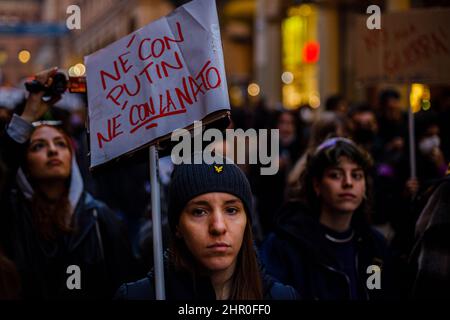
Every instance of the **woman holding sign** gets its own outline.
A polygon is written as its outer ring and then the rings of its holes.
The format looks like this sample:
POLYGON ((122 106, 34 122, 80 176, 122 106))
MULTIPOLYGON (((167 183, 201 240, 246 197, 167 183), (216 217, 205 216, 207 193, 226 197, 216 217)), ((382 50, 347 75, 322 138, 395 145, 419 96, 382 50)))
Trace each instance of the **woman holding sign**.
MULTIPOLYGON (((84 190, 80 173, 74 157, 74 152, 70 138, 58 127, 51 122, 37 122, 60 97, 54 96, 48 101, 43 100, 44 90, 36 93, 31 93, 21 116, 14 115, 0 142, 1 154, 8 169, 5 187, 1 194, 1 235, 6 253, 14 262, 20 275, 21 291, 20 297, 27 299, 90 299, 111 297, 130 272, 132 258, 128 243, 114 214, 102 203, 96 200, 84 190)), ((51 84, 57 69, 51 69, 37 75, 36 80, 48 88, 51 84)))
MULTIPOLYGON (((252 195, 249 183, 242 171, 235 164, 223 164, 209 165, 204 164, 183 164, 175 166, 169 188, 169 223, 172 240, 171 247, 166 256, 165 282, 166 296, 167 300, 226 300, 273 299, 295 299, 297 295, 294 289, 276 282, 261 270, 253 244, 251 225, 252 195)), ((147 277, 136 282, 123 285, 117 293, 117 299, 144 300, 155 299, 153 274, 149 273, 147 277)))

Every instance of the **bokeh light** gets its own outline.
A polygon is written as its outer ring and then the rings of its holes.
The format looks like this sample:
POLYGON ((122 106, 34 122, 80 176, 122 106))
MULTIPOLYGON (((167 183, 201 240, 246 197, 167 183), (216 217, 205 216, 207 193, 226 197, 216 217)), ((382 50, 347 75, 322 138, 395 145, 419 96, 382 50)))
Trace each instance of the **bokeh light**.
POLYGON ((283 83, 287 84, 291 84, 293 82, 294 78, 294 76, 292 72, 286 71, 285 73, 284 71, 281 77, 281 78, 283 82, 283 83))
POLYGON ((27 50, 21 50, 18 55, 18 58, 20 62, 24 64, 28 62, 29 61, 31 57, 31 53, 27 50))
POLYGON ((250 83, 248 87, 248 91, 247 89, 249 95, 254 97, 259 95, 260 91, 260 89, 259 85, 255 83, 250 83))

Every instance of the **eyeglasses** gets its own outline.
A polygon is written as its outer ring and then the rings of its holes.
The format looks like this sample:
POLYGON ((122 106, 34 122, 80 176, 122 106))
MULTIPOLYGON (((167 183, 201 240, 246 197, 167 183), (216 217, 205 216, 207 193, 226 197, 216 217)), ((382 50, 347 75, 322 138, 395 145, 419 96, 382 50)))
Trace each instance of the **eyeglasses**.
POLYGON ((56 120, 44 120, 40 121, 36 121, 32 123, 33 127, 38 127, 43 125, 52 126, 62 126, 62 121, 56 120))

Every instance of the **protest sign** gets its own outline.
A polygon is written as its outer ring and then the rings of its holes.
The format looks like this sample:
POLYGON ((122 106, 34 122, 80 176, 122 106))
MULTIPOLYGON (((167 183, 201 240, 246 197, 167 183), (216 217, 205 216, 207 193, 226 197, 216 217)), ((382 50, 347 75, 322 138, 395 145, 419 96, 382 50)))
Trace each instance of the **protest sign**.
POLYGON ((215 1, 207 0, 195 0, 178 8, 171 14, 146 26, 93 54, 86 57, 89 113, 89 125, 91 156, 91 168, 138 149, 179 128, 184 128, 214 112, 230 109, 225 73, 219 26, 215 1))
POLYGON ((419 9, 383 14, 381 18, 381 28, 372 30, 367 28, 366 24, 367 16, 359 16, 356 20, 355 44, 356 80, 368 83, 377 83, 381 82, 392 83, 407 83, 416 82, 432 84, 450 84, 450 24, 450 9, 419 9))

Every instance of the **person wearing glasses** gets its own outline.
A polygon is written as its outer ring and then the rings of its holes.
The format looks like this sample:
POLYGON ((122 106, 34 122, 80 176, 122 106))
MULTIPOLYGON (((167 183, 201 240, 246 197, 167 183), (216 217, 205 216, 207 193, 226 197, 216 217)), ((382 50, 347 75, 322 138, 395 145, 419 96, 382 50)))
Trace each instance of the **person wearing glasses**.
MULTIPOLYGON (((50 121, 38 121, 60 97, 56 96, 47 101, 42 100, 44 92, 29 94, 24 111, 20 116, 15 114, 7 127, 6 132, 0 142, 1 155, 8 170, 4 180, 5 184, 1 196, 1 236, 4 249, 8 257, 14 262, 20 277, 20 299, 110 299, 120 284, 133 278, 134 263, 128 240, 119 221, 110 209, 85 191, 75 158, 71 140, 63 130, 50 121)), ((48 87, 58 69, 54 68, 42 72, 36 75, 36 80, 48 87)))
POLYGON ((390 281, 386 273, 388 257, 388 250, 383 236, 369 226, 369 222, 371 187, 369 174, 372 163, 370 156, 352 141, 345 138, 338 137, 326 140, 310 153, 307 159, 305 168, 300 178, 299 201, 286 203, 278 215, 276 230, 266 238, 261 247, 261 257, 267 272, 283 283, 293 286, 305 300, 362 300, 387 297, 387 289, 390 281))

